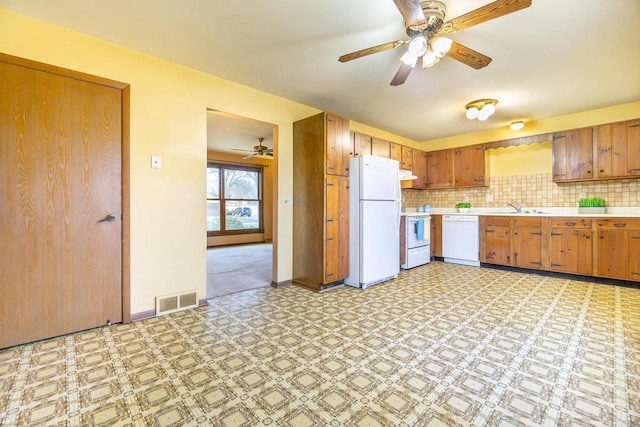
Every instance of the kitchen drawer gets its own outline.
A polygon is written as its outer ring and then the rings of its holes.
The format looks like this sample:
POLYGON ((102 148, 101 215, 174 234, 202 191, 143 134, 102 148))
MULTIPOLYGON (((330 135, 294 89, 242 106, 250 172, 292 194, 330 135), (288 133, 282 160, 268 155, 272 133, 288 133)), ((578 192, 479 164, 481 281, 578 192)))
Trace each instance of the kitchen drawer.
POLYGON ((590 229, 592 226, 592 219, 588 218, 551 218, 551 228, 560 228, 583 229, 590 229))
POLYGON ((516 227, 540 227, 541 225, 541 218, 537 217, 514 217, 513 226, 516 227))
POLYGON ((597 229, 606 230, 640 230, 640 218, 600 218, 596 220, 596 225, 597 229))
POLYGON ((489 216, 485 218, 485 225, 488 226, 504 226, 509 227, 510 225, 510 217, 502 216, 489 216))

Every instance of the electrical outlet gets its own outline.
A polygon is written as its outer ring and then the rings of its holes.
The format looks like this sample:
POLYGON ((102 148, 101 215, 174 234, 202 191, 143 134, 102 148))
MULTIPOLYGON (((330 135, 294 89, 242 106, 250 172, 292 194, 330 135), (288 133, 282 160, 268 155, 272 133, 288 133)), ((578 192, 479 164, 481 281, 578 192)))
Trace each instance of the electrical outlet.
POLYGON ((464 195, 463 198, 463 202, 469 202, 469 197, 468 195, 464 195))
POLYGON ((579 194, 579 198, 586 198, 586 193, 582 192, 580 193, 579 194))
POLYGON ((489 194, 487 194, 486 197, 486 202, 493 202, 493 195, 489 194))

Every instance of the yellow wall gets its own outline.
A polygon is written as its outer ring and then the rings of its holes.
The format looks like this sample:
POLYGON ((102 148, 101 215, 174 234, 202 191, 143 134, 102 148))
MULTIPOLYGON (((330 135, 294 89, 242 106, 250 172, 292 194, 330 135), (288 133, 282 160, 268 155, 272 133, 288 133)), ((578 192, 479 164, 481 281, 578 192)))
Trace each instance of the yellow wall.
MULTIPOLYGON (((5 10, 0 7, 0 52, 131 84, 131 145, 130 149, 131 171, 131 313, 135 314, 154 309, 154 296, 197 289, 199 298, 204 298, 206 291, 206 185, 207 135, 206 116, 208 108, 273 124, 278 130, 273 142, 279 157, 272 168, 277 177, 277 190, 274 195, 277 205, 274 241, 277 254, 277 282, 290 281, 292 274, 292 208, 283 204, 284 197, 292 197, 292 122, 321 112, 316 109, 167 61, 5 10), (150 169, 150 155, 162 155, 162 169, 150 169)), ((368 127, 376 135, 388 133, 368 127)), ((403 140, 391 134, 389 139, 403 140)))

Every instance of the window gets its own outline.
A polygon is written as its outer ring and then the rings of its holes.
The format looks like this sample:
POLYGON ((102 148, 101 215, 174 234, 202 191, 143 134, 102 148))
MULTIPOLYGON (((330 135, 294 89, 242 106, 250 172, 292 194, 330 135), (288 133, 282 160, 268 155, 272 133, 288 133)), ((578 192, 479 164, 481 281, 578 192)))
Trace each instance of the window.
POLYGON ((258 167, 212 163, 207 163, 207 235, 218 235, 263 232, 262 221, 262 169, 258 167))

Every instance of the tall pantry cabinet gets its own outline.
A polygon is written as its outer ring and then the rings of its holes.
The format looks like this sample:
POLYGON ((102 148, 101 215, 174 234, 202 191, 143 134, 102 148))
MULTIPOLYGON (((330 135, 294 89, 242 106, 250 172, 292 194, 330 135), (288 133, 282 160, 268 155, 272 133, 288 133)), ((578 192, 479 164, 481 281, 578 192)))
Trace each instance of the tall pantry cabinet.
POLYGON ((293 283, 315 291, 320 291, 344 282, 349 270, 349 183, 348 170, 350 157, 357 155, 349 130, 349 120, 324 112, 293 123, 293 283))

